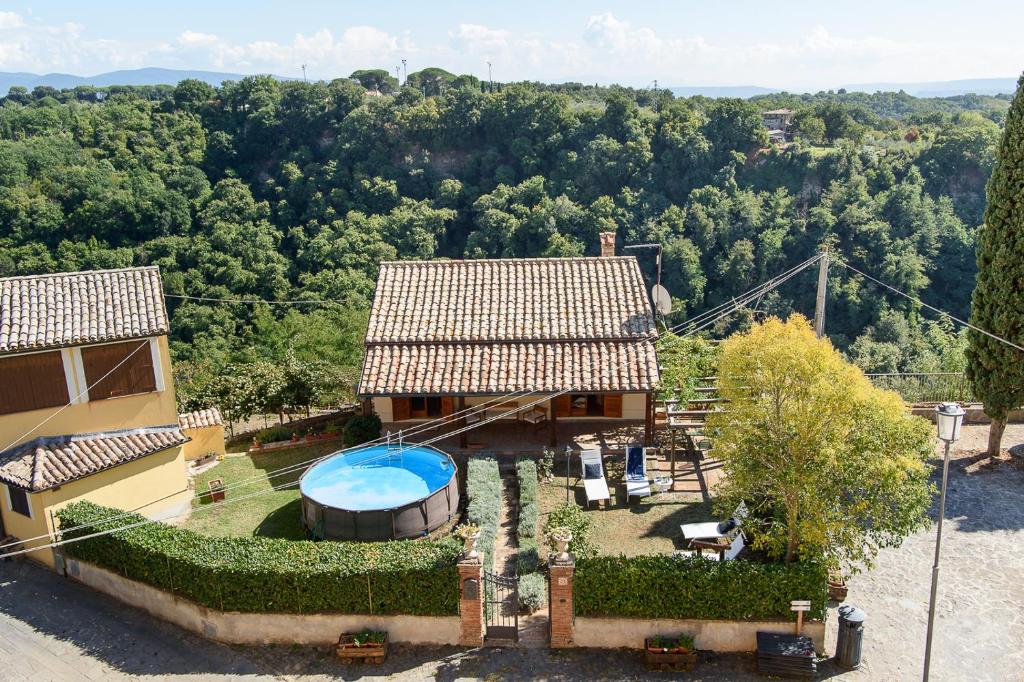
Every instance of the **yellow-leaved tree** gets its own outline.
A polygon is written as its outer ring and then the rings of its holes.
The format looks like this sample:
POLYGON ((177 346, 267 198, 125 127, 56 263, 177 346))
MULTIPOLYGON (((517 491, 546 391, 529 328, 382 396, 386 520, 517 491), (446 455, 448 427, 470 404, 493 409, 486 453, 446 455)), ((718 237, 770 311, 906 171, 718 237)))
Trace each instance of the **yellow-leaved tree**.
POLYGON ((870 566, 880 547, 899 545, 903 538, 925 524, 933 490, 927 460, 933 448, 930 425, 924 419, 912 416, 898 394, 875 388, 859 369, 846 361, 827 339, 817 339, 807 319, 795 314, 784 322, 774 317, 724 341, 718 376, 721 396, 729 401, 725 410, 710 416, 708 427, 714 438, 714 453, 723 460, 726 477, 718 489, 720 507, 730 510, 743 500, 752 514, 745 524, 754 546, 788 563, 798 559, 822 558, 835 568, 844 565, 854 571, 861 563, 870 566))

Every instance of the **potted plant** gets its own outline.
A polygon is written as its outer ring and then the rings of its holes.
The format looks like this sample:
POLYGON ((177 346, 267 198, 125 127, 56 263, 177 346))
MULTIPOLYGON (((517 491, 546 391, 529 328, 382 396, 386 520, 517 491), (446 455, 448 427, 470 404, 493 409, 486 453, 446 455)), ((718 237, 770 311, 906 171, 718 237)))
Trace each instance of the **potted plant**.
POLYGON ((645 659, 648 669, 670 671, 691 671, 695 666, 697 659, 693 636, 682 634, 677 636, 665 636, 659 635, 645 639, 645 659))
POLYGON ((828 596, 830 600, 841 602, 845 600, 848 593, 848 589, 845 577, 838 571, 831 571, 828 576, 828 596))
POLYGON ((386 657, 388 641, 386 632, 365 629, 357 633, 341 633, 336 648, 336 654, 343 663, 351 663, 356 661, 374 663, 378 664, 383 663, 386 657))
POLYGON ((463 540, 464 544, 465 559, 475 559, 479 558, 479 554, 476 549, 476 543, 480 536, 480 528, 472 524, 463 524, 458 527, 455 532, 456 536, 463 540))
POLYGON ((571 528, 564 526, 559 526, 549 530, 549 540, 554 546, 556 553, 556 561, 561 562, 569 562, 568 545, 573 537, 571 528))

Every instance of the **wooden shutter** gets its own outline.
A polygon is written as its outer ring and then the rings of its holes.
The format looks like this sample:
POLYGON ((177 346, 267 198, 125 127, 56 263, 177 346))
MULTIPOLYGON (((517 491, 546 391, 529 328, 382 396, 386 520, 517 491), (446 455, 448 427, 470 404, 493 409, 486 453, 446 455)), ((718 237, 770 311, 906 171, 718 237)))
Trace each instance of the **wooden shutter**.
POLYGON ((622 394, 606 394, 603 399, 603 415, 607 418, 622 418, 622 402, 623 398, 622 394))
POLYGON ((81 352, 90 400, 100 400, 116 397, 156 391, 155 373, 148 340, 82 348, 81 352))
POLYGON ((0 358, 0 414, 7 414, 59 406, 67 404, 70 400, 60 351, 46 352, 0 358))
POLYGON ((410 419, 411 411, 411 402, 409 398, 391 398, 392 412, 392 421, 399 421, 410 419))
POLYGON ((571 408, 571 397, 568 393, 555 397, 555 413, 556 417, 566 417, 570 416, 571 408))
POLYGON ((449 396, 441 396, 441 417, 448 418, 455 412, 454 405, 454 398, 449 396))

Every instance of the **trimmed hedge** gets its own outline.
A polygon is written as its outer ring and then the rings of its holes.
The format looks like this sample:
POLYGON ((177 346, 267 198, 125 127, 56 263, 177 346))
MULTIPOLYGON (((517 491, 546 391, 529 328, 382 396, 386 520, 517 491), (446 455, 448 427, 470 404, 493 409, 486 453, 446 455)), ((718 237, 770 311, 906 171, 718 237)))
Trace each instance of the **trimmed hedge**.
POLYGON ((474 456, 469 459, 467 467, 466 487, 468 501, 466 515, 468 522, 480 528, 480 536, 477 542, 477 548, 483 554, 484 567, 491 567, 501 509, 502 483, 497 459, 493 456, 474 456))
MULTIPOLYGON (((532 574, 539 570, 541 565, 541 555, 538 544, 537 533, 539 510, 537 501, 538 491, 538 471, 536 462, 531 459, 520 459, 516 465, 516 470, 519 487, 519 516, 517 528, 518 552, 518 573, 524 576, 532 574)), ((539 596, 546 601, 546 581, 539 596)), ((520 585, 520 603, 524 604, 523 589, 523 581, 520 585)), ((531 602, 536 600, 531 597, 527 597, 531 602)))
MULTIPOLYGON (((459 611, 457 562, 462 546, 453 538, 431 541, 397 541, 377 543, 295 541, 255 537, 209 537, 161 523, 155 523, 65 545, 65 553, 209 607, 225 611, 293 613, 456 615, 459 611)), ((134 514, 112 521, 103 521, 121 511, 79 501, 61 509, 57 515, 63 528, 86 526, 65 534, 67 539, 146 520, 134 514)))
POLYGON ((827 596, 827 571, 823 564, 810 562, 791 564, 765 564, 748 561, 714 561, 696 556, 655 555, 630 557, 600 557, 577 560, 573 584, 575 613, 580 616, 607 616, 611 617, 725 619, 782 618, 795 620, 795 613, 790 610, 790 600, 812 600, 810 617, 824 619, 827 596))

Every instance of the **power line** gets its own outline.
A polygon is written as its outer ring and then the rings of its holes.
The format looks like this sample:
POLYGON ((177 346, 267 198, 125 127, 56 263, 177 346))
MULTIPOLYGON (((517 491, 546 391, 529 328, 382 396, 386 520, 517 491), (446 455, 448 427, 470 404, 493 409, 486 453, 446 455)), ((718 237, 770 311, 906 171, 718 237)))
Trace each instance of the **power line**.
POLYGON ((341 302, 333 300, 317 300, 313 299, 295 300, 240 299, 234 299, 214 297, 183 295, 169 294, 164 294, 164 298, 172 298, 208 302, 251 305, 256 304, 279 305, 301 305, 305 304, 316 305, 342 305, 341 302))
POLYGON ((889 290, 914 302, 920 306, 928 309, 945 316, 962 325, 975 331, 1012 347, 1024 353, 1024 347, 963 320, 958 318, 947 312, 923 302, 923 301, 867 274, 858 269, 838 257, 835 261, 844 267, 889 290))
POLYGON ((149 343, 147 339, 139 343, 138 347, 126 356, 95 382, 84 389, 68 402, 10 443, 5 447, 0 450, 0 452, 5 452, 9 449, 20 443, 27 437, 51 420, 84 396, 87 396, 89 391, 94 388, 109 376, 143 348, 149 348, 149 343))
MULTIPOLYGON (((822 257, 819 254, 743 294, 739 297, 715 307, 711 310, 722 310, 716 316, 709 318, 709 313, 703 313, 655 336, 655 340, 694 321, 703 318, 703 323, 686 331, 682 336, 692 335, 745 306, 747 302, 779 286, 822 257)), ((403 453, 412 448, 432 444, 441 440, 470 431, 507 416, 575 391, 574 386, 549 395, 545 395, 524 406, 516 406, 503 413, 484 419, 477 423, 465 426, 452 432, 446 433, 420 443, 413 443, 406 447, 400 447, 397 452, 389 451, 384 454, 367 459, 362 464, 403 453)), ((65 541, 57 541, 31 548, 0 554, 0 559, 7 558, 43 549, 52 548, 73 542, 159 522, 158 520, 148 520, 131 524, 125 526, 95 533, 65 541)), ((286 488, 299 482, 294 481, 240 497, 199 508, 192 513, 205 511, 286 488)), ((91 526, 121 518, 130 513, 113 515, 101 520, 67 529, 58 529, 57 533, 62 534, 87 525, 91 526)), ((266 475, 267 479, 281 475, 284 469, 296 469, 300 467, 301 463, 285 467, 273 476, 266 475)), ((322 460, 347 451, 341 450, 309 461, 322 460)), ((504 401, 521 390, 491 399, 504 401)), ((365 449, 367 444, 348 449, 365 449)), ((542 392, 537 390, 530 390, 525 395, 542 392)), ((24 540, 19 543, 29 542, 33 540, 24 540)), ((34 538, 51 537, 47 535, 34 538)), ((481 406, 475 406, 477 412, 481 406)), ((242 482, 236 482, 236 486, 242 482)))

